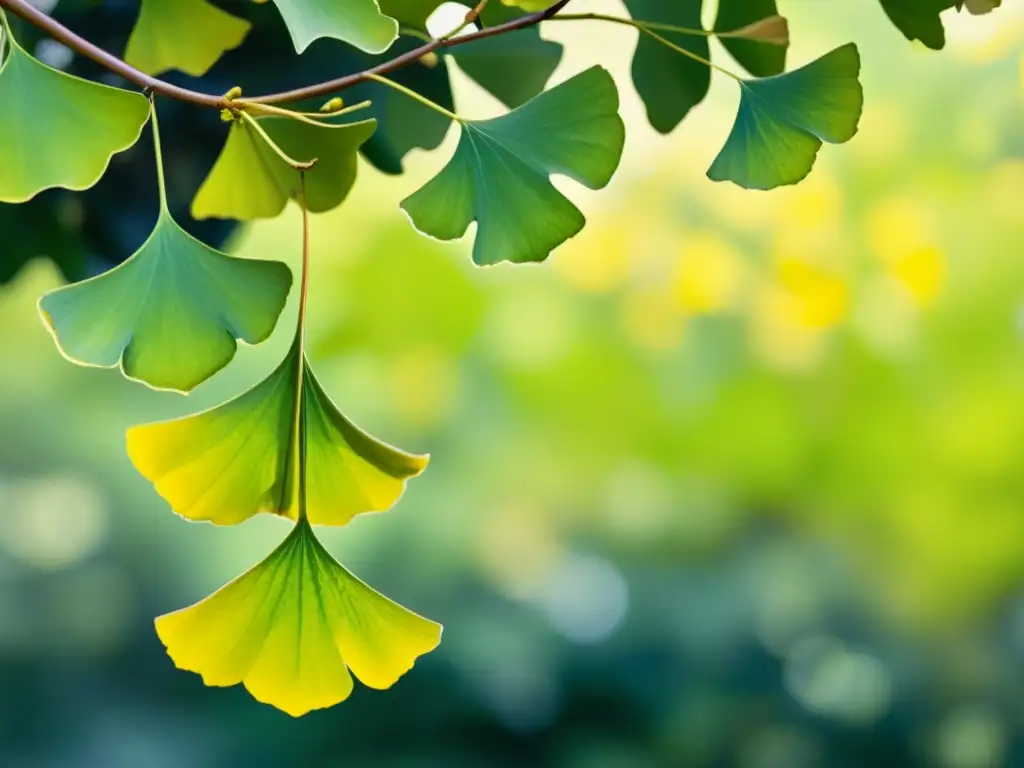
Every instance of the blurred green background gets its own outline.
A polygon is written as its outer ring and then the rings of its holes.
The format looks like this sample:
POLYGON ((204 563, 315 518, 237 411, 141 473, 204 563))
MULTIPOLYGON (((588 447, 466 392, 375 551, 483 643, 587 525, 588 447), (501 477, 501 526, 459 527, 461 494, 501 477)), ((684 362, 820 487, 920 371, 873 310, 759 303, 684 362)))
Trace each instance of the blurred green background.
MULTIPOLYGON (((77 368, 61 359, 36 316, 35 300, 59 279, 50 262, 36 261, 0 293, 0 763, 4 767, 356 766, 565 766, 569 768, 935 766, 939 768, 1024 767, 1024 6, 1014 0, 988 18, 949 15, 949 47, 940 55, 906 44, 873 3, 788 1, 795 67, 852 38, 863 48, 866 107, 861 133, 848 147, 826 147, 812 176, 798 187, 763 194, 712 184, 702 175, 728 132, 738 94, 728 78, 716 78, 711 99, 667 139, 651 131, 627 75, 636 33, 592 24, 554 25, 544 35, 570 43, 556 81, 598 60, 617 74, 630 135, 623 167, 608 190, 596 193, 557 181, 588 214, 588 228, 543 265, 474 269, 464 244, 440 245, 414 233, 396 203, 445 162, 456 136, 435 153, 412 153, 406 177, 384 177, 364 164, 355 194, 338 212, 315 218, 309 334, 318 375, 346 414, 379 437, 434 458, 395 509, 322 534, 336 557, 384 593, 446 626, 442 644, 389 692, 358 689, 345 704, 298 720, 253 701, 243 689, 203 689, 199 677, 173 669, 152 629, 152 617, 195 601, 263 557, 286 534, 286 522, 262 518, 228 530, 180 521, 134 471, 123 452, 125 427, 214 405, 263 377, 287 347, 294 302, 270 343, 241 351, 235 364, 187 399, 145 390, 109 372, 77 368)), ((297 262, 300 219, 295 209, 237 239, 244 255, 297 262)), ((475 117, 498 113, 497 104, 457 73, 458 109, 475 117)), ((617 11, 615 2, 580 0, 578 10, 617 11)))

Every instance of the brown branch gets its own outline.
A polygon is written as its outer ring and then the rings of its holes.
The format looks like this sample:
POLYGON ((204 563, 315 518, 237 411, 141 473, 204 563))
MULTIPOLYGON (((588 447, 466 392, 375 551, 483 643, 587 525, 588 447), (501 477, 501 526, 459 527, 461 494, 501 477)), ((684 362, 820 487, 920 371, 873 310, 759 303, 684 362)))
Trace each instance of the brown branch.
MULTIPOLYGON (((171 98, 201 106, 223 109, 230 106, 230 101, 223 96, 217 96, 179 87, 144 73, 73 32, 25 0, 0 0, 0 6, 40 29, 75 52, 92 60, 140 88, 171 98)), ((324 82, 288 91, 249 98, 244 101, 265 104, 278 104, 326 95, 340 91, 370 79, 370 75, 383 75, 404 67, 437 50, 534 26, 558 13, 570 0, 558 0, 547 9, 520 17, 508 22, 457 37, 436 39, 367 70, 324 82)))

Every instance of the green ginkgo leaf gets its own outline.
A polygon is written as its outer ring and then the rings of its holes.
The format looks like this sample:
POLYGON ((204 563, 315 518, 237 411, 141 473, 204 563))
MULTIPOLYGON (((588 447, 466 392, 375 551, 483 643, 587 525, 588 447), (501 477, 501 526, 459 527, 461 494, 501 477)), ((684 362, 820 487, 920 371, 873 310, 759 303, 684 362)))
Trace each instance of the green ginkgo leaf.
POLYGON ((148 117, 149 109, 146 99, 139 94, 81 79, 46 66, 29 55, 8 32, 8 55, 0 70, 0 202, 24 202, 45 189, 57 187, 81 191, 93 186, 103 175, 113 155, 135 144, 148 117))
POLYGON ((893 23, 908 40, 919 40, 926 46, 934 50, 941 50, 945 45, 945 31, 940 14, 947 9, 960 4, 959 0, 881 0, 882 7, 893 23))
POLYGON ((208 247, 181 229, 167 211, 155 113, 153 119, 161 199, 157 225, 142 247, 121 265, 96 277, 51 291, 39 299, 40 312, 64 355, 76 363, 104 367, 120 366, 126 376, 161 389, 187 392, 224 367, 235 355, 238 339, 256 345, 270 336, 291 287, 291 272, 283 263, 235 258, 208 247))
POLYGON ((544 260, 553 249, 580 231, 586 222, 581 212, 550 183, 549 174, 566 175, 595 190, 608 184, 621 158, 625 130, 618 113, 618 94, 611 76, 602 67, 593 67, 503 116, 485 121, 461 121, 462 136, 452 159, 438 175, 401 204, 418 230, 445 241, 462 237, 473 220, 478 224, 473 251, 474 262, 483 265, 504 261, 523 262, 544 260))
POLYGON ((325 37, 341 40, 369 53, 383 53, 398 36, 398 24, 396 20, 381 13, 377 0, 274 0, 288 29, 297 52, 302 53, 314 40, 325 37))
POLYGON ((842 144, 855 136, 863 105, 863 93, 859 80, 860 58, 855 44, 849 44, 835 50, 803 68, 769 78, 740 81, 741 99, 735 123, 725 145, 706 174, 714 181, 731 181, 745 188, 769 189, 798 182, 810 172, 823 141, 842 144))
MULTIPOLYGON (((632 64, 632 79, 646 108, 649 122, 658 132, 667 133, 673 130, 688 113, 707 96, 711 80, 711 69, 701 61, 681 54, 646 34, 640 34, 632 64)), ((672 25, 689 29, 702 29, 702 0, 676 0, 668 4, 660 0, 626 0, 627 8, 634 19, 672 25)), ((659 30, 657 33, 706 62, 711 57, 707 36, 677 34, 659 30)))
POLYGON ((169 70, 176 69, 196 77, 204 75, 223 53, 240 45, 252 26, 246 21, 238 18, 203 0, 142 0, 140 13, 126 47, 125 61, 150 75, 158 75, 169 70))
MULTIPOLYGON (((768 77, 782 73, 785 69, 787 46, 778 45, 735 37, 721 37, 721 41, 728 51, 748 72, 756 77, 768 77)), ((776 0, 719 0, 717 15, 714 28, 716 33, 723 33, 741 29, 761 20, 776 16, 778 12, 776 0)))
MULTIPOLYGON (((246 121, 236 120, 231 123, 227 140, 217 160, 193 201, 191 214, 198 219, 214 217, 247 220, 277 217, 285 207, 289 199, 299 197, 301 181, 299 172, 282 159, 246 121)), ((320 124, 283 117, 258 117, 259 124, 281 149, 295 159, 304 162, 317 159, 316 165, 304 174, 308 210, 314 212, 328 211, 339 205, 350 191, 356 178, 358 150, 373 134, 377 124, 373 119, 349 124, 320 124)))
POLYGON ((304 451, 308 517, 312 524, 343 525, 360 513, 389 509, 402 494, 406 480, 423 472, 429 457, 408 454, 372 438, 345 418, 327 396, 311 372, 298 335, 290 351, 275 371, 247 392, 206 412, 170 421, 135 427, 128 431, 128 454, 140 473, 152 482, 174 511, 190 520, 207 520, 223 525, 237 524, 263 511, 298 520, 298 495, 295 488, 297 443, 301 440, 304 451))
MULTIPOLYGON (((561 44, 541 39, 538 27, 534 26, 511 35, 504 35, 473 41, 461 45, 454 51, 454 58, 462 69, 474 80, 508 107, 514 109, 541 93, 561 60, 563 48, 561 44)), ((480 18, 485 27, 492 27, 520 17, 521 11, 496 3, 490 3, 483 9, 480 18)))
POLYGON ((255 698, 297 717, 311 710, 331 706, 347 698, 353 689, 352 674, 369 688, 387 689, 412 667, 418 657, 438 647, 443 627, 410 611, 370 588, 337 562, 316 538, 307 521, 303 518, 279 547, 260 563, 196 605, 156 618, 156 631, 177 667, 200 674, 207 686, 227 686, 243 683, 255 698))

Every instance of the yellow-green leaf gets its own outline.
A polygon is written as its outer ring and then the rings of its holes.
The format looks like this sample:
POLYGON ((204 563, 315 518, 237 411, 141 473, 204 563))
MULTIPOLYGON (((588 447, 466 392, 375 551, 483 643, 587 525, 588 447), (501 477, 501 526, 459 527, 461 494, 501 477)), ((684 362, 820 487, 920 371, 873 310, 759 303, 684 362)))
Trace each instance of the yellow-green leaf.
POLYGON ((387 689, 414 665, 416 658, 438 647, 443 627, 412 612, 373 590, 337 562, 317 539, 304 519, 277 549, 262 562, 199 603, 155 619, 157 633, 177 667, 200 674, 208 686, 227 686, 243 683, 255 698, 297 717, 313 709, 329 707, 347 698, 353 687, 350 672, 368 688, 387 689))
POLYGON ((218 524, 237 524, 263 511, 298 520, 298 495, 296 489, 296 446, 301 435, 304 439, 308 517, 313 524, 344 525, 359 513, 388 510, 402 494, 406 480, 423 472, 429 457, 405 453, 368 435, 343 416, 316 380, 304 356, 298 337, 278 369, 247 392, 206 412, 174 420, 131 428, 127 435, 128 454, 134 464, 178 514, 193 520, 208 520, 218 524))
MULTIPOLYGON (((198 219, 214 217, 246 220, 277 217, 290 199, 300 195, 300 174, 275 153, 247 122, 239 120, 231 123, 228 136, 220 155, 193 201, 191 214, 198 219)), ((338 206, 350 191, 356 178, 358 149, 372 136, 377 124, 374 119, 344 124, 316 124, 284 117, 257 117, 260 125, 277 145, 294 159, 305 162, 317 159, 316 165, 305 174, 307 208, 316 214, 338 206)))
POLYGON ((395 20, 381 13, 377 0, 274 0, 286 24, 297 52, 302 53, 314 40, 324 37, 334 38, 350 44, 366 52, 375 54, 384 52, 398 36, 398 24, 395 20))
POLYGON ((145 98, 139 94, 74 77, 45 65, 32 57, 12 37, 8 42, 8 57, 0 68, 0 202, 24 202, 45 189, 57 187, 80 191, 91 187, 102 177, 112 156, 136 144, 148 116, 149 107, 145 98))
POLYGON ((176 69, 196 77, 204 75, 223 53, 240 45, 252 26, 246 21, 238 18, 203 0, 142 0, 139 17, 127 44, 125 59, 129 64, 151 75, 158 75, 169 70, 176 69))

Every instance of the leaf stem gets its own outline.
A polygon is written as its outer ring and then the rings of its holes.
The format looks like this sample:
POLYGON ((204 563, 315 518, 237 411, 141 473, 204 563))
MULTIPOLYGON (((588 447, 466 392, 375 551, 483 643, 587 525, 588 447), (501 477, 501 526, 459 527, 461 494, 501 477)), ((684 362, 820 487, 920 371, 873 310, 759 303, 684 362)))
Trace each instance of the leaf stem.
POLYGON ((160 210, 162 214, 169 214, 161 142, 158 121, 154 100, 151 95, 150 100, 150 118, 153 140, 157 174, 160 206, 160 210))
POLYGON ((550 20, 593 20, 623 25, 632 27, 678 53, 729 76, 737 81, 741 81, 740 77, 734 73, 691 51, 669 40, 654 30, 693 36, 710 37, 716 33, 706 30, 682 27, 654 22, 650 22, 596 13, 583 13, 558 15, 550 20))
POLYGON ((385 85, 419 102, 425 106, 453 120, 461 123, 463 120, 459 116, 413 90, 393 80, 377 74, 369 74, 368 79, 385 85))
POLYGON ((467 12, 461 24, 448 33, 442 36, 442 40, 449 40, 453 39, 467 27, 476 23, 480 15, 488 4, 488 0, 479 0, 476 6, 467 12))
POLYGON ((297 425, 296 434, 297 441, 298 505, 297 519, 300 524, 306 521, 306 406, 304 394, 305 352, 305 334, 310 264, 310 231, 306 189, 305 172, 300 171, 300 195, 299 202, 302 212, 302 255, 299 300, 296 333, 298 349, 295 415, 297 425))
POLYGON ((296 170, 301 172, 312 168, 318 160, 315 158, 307 162, 298 161, 292 158, 279 147, 259 124, 258 120, 254 119, 247 111, 240 111, 241 119, 247 122, 260 136, 275 153, 287 164, 296 170))
POLYGON ((367 100, 330 112, 323 113, 319 112, 315 113, 295 111, 282 108, 267 104, 240 99, 236 99, 233 103, 240 110, 257 115, 271 115, 284 117, 319 126, 331 126, 327 119, 361 110, 370 107, 372 102, 367 100))
MULTIPOLYGON (((43 31, 75 52, 92 60, 140 88, 188 103, 222 110, 231 108, 231 102, 222 95, 212 95, 180 87, 146 74, 88 41, 36 8, 27 0, 0 0, 0 10, 5 8, 43 31)), ((570 0, 556 0, 547 9, 513 19, 507 22, 453 38, 437 38, 364 71, 292 90, 255 97, 247 100, 252 103, 277 104, 330 95, 371 79, 371 75, 387 74, 419 61, 425 55, 438 50, 531 27, 552 18, 562 10, 570 0)))
POLYGON ((598 13, 579 13, 577 14, 560 14, 552 19, 552 21, 561 21, 592 20, 624 24, 636 27, 644 26, 650 29, 692 36, 705 37, 716 36, 715 32, 703 29, 683 27, 664 23, 629 19, 598 13))

